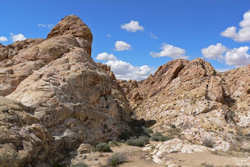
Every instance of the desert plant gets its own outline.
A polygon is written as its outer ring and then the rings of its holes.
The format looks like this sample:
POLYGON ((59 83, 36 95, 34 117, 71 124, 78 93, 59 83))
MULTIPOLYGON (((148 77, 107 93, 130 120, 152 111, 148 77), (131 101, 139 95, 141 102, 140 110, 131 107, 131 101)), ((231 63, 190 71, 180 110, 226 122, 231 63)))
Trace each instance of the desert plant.
POLYGON ((109 143, 108 143, 110 147, 115 146, 120 146, 122 144, 117 141, 109 141, 109 143))
POLYGON ((122 153, 116 153, 114 154, 110 157, 108 158, 107 162, 107 166, 115 167, 127 161, 127 157, 122 153))
POLYGON ((88 167, 86 164, 82 163, 77 163, 79 164, 71 165, 71 167, 88 167))
POLYGON ((144 146, 149 143, 149 138, 146 136, 141 136, 138 138, 132 138, 128 140, 127 139, 127 144, 133 146, 143 147, 144 146))
POLYGON ((169 137, 165 136, 158 132, 157 132, 153 134, 152 135, 150 139, 154 141, 166 141, 170 139, 169 137))
POLYGON ((150 135, 151 134, 153 133, 153 130, 149 128, 143 127, 144 134, 148 135, 149 137, 150 135))
POLYGON ((202 143, 202 145, 206 146, 207 147, 213 148, 215 143, 213 142, 215 141, 211 140, 213 139, 208 137, 204 139, 202 143))
POLYGON ((205 163, 203 163, 202 162, 201 167, 215 167, 213 165, 205 163))
POLYGON ((111 148, 110 148, 109 144, 105 143, 100 143, 96 145, 95 150, 95 151, 102 152, 112 152, 111 148))

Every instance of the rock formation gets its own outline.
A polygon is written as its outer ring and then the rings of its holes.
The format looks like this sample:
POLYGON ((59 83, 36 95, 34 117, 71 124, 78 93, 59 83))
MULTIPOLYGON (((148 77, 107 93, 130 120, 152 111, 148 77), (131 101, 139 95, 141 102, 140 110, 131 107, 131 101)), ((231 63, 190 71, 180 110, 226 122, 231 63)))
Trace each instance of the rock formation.
MULTIPOLYGON (((165 155, 174 152, 188 153, 209 150, 218 150, 227 151, 240 140, 239 149, 250 144, 249 140, 243 140, 243 136, 250 135, 250 65, 222 73, 218 72, 208 63, 201 59, 196 59, 191 61, 180 59, 169 62, 158 69, 155 74, 142 81, 118 81, 108 66, 92 61, 91 54, 92 34, 89 28, 76 16, 72 15, 64 18, 51 30, 46 39, 29 39, 6 46, 0 44, 0 167, 50 167, 59 162, 70 161, 71 152, 75 152, 80 155, 90 151, 93 146, 89 145, 105 141, 115 140, 125 132, 130 132, 133 127, 136 132, 143 129, 137 125, 153 125, 152 129, 168 136, 171 140, 161 143, 149 145, 145 148, 151 150, 153 160, 158 163, 166 163, 169 159, 165 155), (131 116, 141 120, 136 121, 131 116)), ((78 161, 82 156, 75 156, 78 161)))
POLYGON ((113 140, 117 138, 124 130, 128 128, 126 123, 129 119, 129 105, 114 76, 109 67, 94 62, 91 57, 91 51, 92 35, 90 29, 76 16, 71 15, 66 17, 58 24, 53 28, 46 39, 37 39, 21 41, 7 46, 0 45, 0 97, 0 116, 0 167, 15 167, 30 166, 34 167, 47 166, 51 166, 68 155, 70 151, 76 150, 81 143, 96 143, 102 141, 113 140))
POLYGON ((178 137, 195 144, 203 144, 208 138, 214 142, 214 149, 227 151, 236 140, 238 135, 250 135, 250 65, 226 72, 222 73, 215 71, 213 66, 199 58, 192 61, 184 60, 175 60, 159 67, 157 71, 147 79, 139 82, 133 81, 119 81, 121 86, 130 102, 135 114, 139 118, 143 118, 147 120, 156 120, 156 123, 153 127, 154 131, 158 131, 174 137, 178 137))

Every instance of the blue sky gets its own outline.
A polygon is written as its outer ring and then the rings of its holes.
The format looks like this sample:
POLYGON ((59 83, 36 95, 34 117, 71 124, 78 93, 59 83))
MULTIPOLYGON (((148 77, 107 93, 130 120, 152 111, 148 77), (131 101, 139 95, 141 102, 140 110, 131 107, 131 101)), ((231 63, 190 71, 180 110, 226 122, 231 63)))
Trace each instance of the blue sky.
POLYGON ((166 63, 171 60, 178 58, 186 58, 190 60, 200 57, 204 58, 211 63, 216 69, 221 70, 229 69, 250 63, 249 47, 250 37, 250 6, 250 1, 246 0, 143 0, 75 0, 71 1, 67 0, 9 0, 7 1, 2 1, 0 7, 1 22, 0 31, 0 43, 7 45, 14 40, 21 40, 25 38, 45 38, 51 27, 67 15, 74 14, 80 17, 91 29, 94 36, 92 57, 96 60, 110 65, 118 78, 125 79, 143 79, 161 65, 166 63))

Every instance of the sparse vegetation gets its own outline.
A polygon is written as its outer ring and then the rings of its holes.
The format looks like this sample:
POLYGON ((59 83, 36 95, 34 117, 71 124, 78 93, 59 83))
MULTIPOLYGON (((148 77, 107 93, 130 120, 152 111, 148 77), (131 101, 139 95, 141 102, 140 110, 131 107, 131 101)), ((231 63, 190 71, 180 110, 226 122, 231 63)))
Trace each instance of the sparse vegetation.
POLYGON ((110 158, 108 158, 107 162, 107 166, 116 167, 121 164, 127 161, 127 157, 122 153, 117 153, 113 154, 110 158))
POLYGON ((71 165, 71 167, 89 167, 87 165, 83 163, 78 163, 80 164, 71 165))
POLYGON ((122 144, 117 141, 111 141, 108 143, 110 147, 115 146, 120 146, 122 144))
POLYGON ((143 127, 144 134, 147 134, 145 135, 150 136, 150 134, 154 133, 153 132, 153 130, 149 128, 143 127))
POLYGON ((53 167, 65 167, 65 166, 58 164, 54 164, 53 167))
POLYGON ((110 148, 109 144, 105 143, 100 143, 96 145, 95 150, 95 151, 102 152, 112 152, 111 148, 110 148))
POLYGON ((169 137, 165 136, 158 132, 157 132, 153 134, 152 135, 150 139, 153 141, 166 141, 170 139, 169 137))
POLYGON ((202 143, 204 146, 208 147, 213 148, 215 143, 212 139, 212 138, 207 137, 207 138, 204 139, 202 143))
POLYGON ((141 136, 138 138, 132 138, 128 140, 127 139, 127 144, 133 146, 143 147, 144 146, 149 143, 149 138, 146 136, 141 136))
POLYGON ((215 167, 213 165, 205 163, 203 163, 202 162, 201 167, 215 167))

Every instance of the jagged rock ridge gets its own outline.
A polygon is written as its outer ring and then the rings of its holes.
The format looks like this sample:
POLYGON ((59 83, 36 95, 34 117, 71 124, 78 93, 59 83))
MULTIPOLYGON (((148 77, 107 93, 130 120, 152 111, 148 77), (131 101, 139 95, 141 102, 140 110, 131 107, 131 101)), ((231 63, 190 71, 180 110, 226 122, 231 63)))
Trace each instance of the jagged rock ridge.
MULTIPOLYGON (((155 120, 156 124, 153 127, 154 131, 158 131, 174 137, 181 138, 182 140, 201 145, 208 139, 214 141, 214 149, 226 151, 232 147, 241 136, 246 136, 250 134, 250 65, 222 73, 215 71, 213 66, 199 58, 191 61, 179 59, 172 61, 158 68, 156 72, 145 80, 140 82, 132 81, 119 81, 121 86, 130 102, 135 114, 139 118, 143 118, 147 120, 155 120)), ((161 152, 155 151, 156 159, 163 159, 167 151, 161 150, 161 152)), ((247 144, 242 141, 242 146, 247 144)), ((164 145, 162 148, 168 147, 164 145)))

